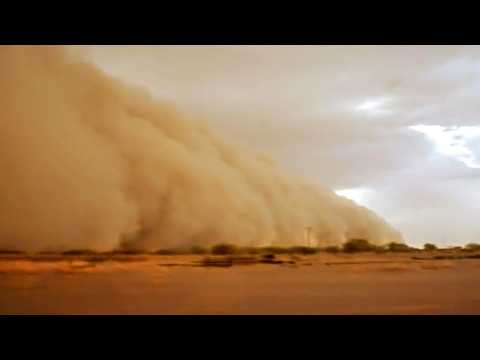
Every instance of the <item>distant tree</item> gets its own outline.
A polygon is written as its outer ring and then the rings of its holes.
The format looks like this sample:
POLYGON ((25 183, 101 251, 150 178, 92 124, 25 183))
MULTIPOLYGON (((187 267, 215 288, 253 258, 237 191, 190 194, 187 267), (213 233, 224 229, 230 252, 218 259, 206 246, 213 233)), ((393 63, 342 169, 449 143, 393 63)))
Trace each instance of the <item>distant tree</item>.
POLYGON ((435 245, 430 243, 426 243, 424 246, 424 250, 427 251, 433 251, 438 250, 438 247, 435 245))
POLYGON ((212 247, 212 254, 217 255, 229 255, 237 253, 238 249, 235 245, 230 244, 226 243, 222 243, 224 244, 218 244, 212 247))
POLYGON ((402 243, 398 243, 392 242, 387 245, 387 250, 393 252, 408 252, 412 250, 408 245, 402 243))
POLYGON ((470 243, 465 246, 465 248, 466 250, 471 251, 480 251, 480 244, 474 243, 470 243))
POLYGON ((353 239, 346 242, 343 246, 343 251, 347 253, 364 252, 374 251, 377 247, 371 244, 366 240, 364 239, 353 239))

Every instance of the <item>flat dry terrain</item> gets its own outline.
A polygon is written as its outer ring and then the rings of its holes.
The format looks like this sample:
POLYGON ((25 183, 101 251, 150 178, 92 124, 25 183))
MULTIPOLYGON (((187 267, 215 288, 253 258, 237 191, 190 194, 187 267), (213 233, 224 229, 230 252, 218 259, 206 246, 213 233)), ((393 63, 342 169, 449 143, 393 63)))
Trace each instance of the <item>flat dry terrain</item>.
POLYGON ((78 257, 46 256, 40 257, 0 256, 0 314, 480 314, 480 259, 434 259, 433 254, 422 253, 416 254, 320 254, 309 256, 277 256, 275 260, 283 260, 285 263, 249 263, 248 259, 240 259, 245 264, 222 264, 222 257, 216 257, 211 264, 225 266, 205 266, 204 256, 140 256, 78 257), (421 260, 412 257, 429 258, 421 260))

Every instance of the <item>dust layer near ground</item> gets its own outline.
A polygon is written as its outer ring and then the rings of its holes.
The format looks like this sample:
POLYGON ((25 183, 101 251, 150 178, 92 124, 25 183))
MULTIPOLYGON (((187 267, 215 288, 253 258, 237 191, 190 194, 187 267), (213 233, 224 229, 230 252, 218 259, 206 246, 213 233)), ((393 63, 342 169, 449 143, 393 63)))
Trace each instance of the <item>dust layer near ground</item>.
POLYGON ((478 255, 461 256, 454 254, 423 253, 416 255, 411 253, 365 254, 332 254, 324 253, 308 256, 289 255, 263 256, 207 256, 191 255, 169 256, 58 256, 0 256, 0 314, 7 314, 480 314, 480 260, 478 255))

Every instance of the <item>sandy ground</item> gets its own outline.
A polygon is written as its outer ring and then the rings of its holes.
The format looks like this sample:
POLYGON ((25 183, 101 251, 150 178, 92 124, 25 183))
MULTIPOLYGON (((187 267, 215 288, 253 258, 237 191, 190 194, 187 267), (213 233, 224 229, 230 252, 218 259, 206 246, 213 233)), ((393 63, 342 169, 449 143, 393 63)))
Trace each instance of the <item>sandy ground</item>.
POLYGON ((317 255, 296 257, 278 256, 285 264, 247 264, 228 267, 207 267, 200 264, 204 256, 128 256, 103 259, 75 257, 40 257, 0 256, 0 314, 480 314, 480 259, 455 259, 435 260, 423 253, 419 256, 431 259, 413 260, 411 254, 380 254, 338 255, 322 253, 317 255))

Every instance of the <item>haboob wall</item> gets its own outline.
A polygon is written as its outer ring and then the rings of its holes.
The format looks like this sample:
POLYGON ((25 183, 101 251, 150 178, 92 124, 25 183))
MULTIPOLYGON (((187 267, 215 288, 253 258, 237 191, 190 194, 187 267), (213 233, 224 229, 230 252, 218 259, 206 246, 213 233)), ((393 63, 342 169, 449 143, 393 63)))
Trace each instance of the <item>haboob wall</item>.
POLYGON ((312 236, 320 245, 339 244, 350 238, 365 238, 374 243, 402 241, 402 236, 374 213, 322 187, 314 186, 285 174, 267 159, 223 142, 204 125, 181 117, 172 106, 150 96, 146 90, 130 86, 108 76, 93 65, 59 47, 35 47, 3 46, 0 52, 0 247, 30 250, 79 248, 106 250, 121 246, 154 250, 159 248, 230 242, 240 245, 286 245, 305 244, 304 229, 312 226, 312 236))

